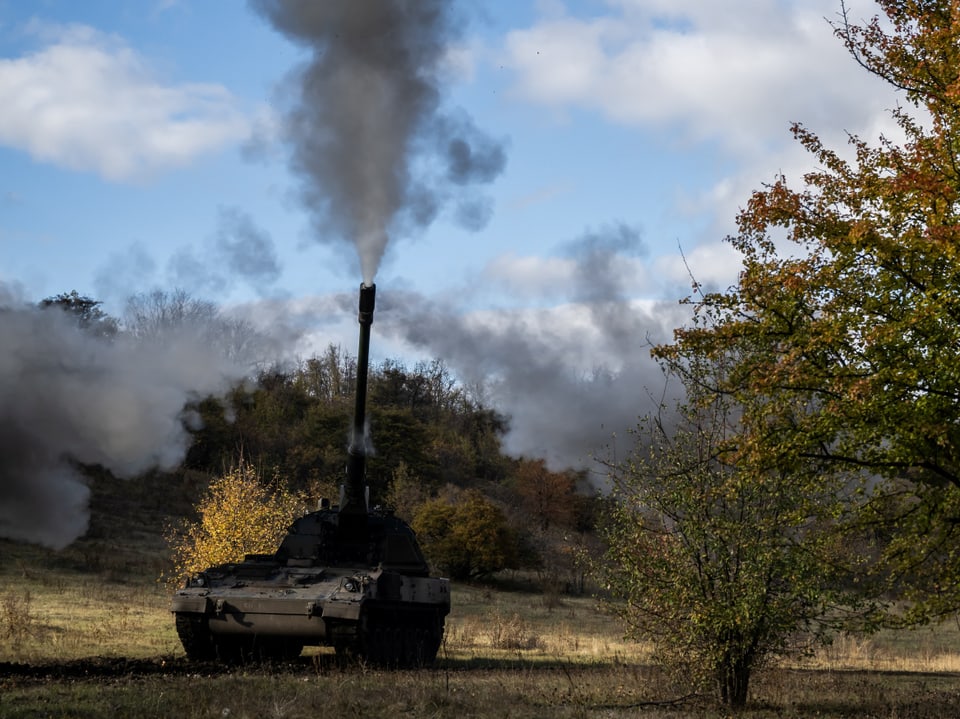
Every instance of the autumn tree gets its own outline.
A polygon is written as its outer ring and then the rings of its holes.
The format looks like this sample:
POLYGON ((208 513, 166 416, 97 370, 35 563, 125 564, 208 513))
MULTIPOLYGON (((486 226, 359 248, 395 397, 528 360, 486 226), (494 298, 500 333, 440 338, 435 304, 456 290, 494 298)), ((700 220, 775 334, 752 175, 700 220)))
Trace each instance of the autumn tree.
POLYGON ((514 473, 513 486, 521 502, 521 507, 525 514, 536 522, 539 529, 544 531, 552 527, 569 527, 575 523, 577 515, 577 499, 574 473, 570 471, 555 472, 548 469, 544 460, 521 459, 517 463, 514 473))
POLYGON ((421 506, 431 499, 421 479, 404 462, 400 462, 394 472, 390 486, 385 498, 385 504, 400 518, 409 522, 415 517, 421 506))
POLYGON ((233 469, 212 480, 206 492, 196 506, 197 518, 167 531, 167 538, 172 550, 174 568, 168 579, 175 584, 183 577, 211 566, 242 560, 246 554, 274 553, 292 521, 304 513, 304 499, 278 482, 266 482, 256 467, 242 459, 233 469))
POLYGON ((883 571, 894 588, 908 579, 917 619, 955 612, 960 600, 960 373, 960 4, 922 0, 877 0, 883 15, 859 27, 842 18, 835 31, 857 62, 901 91, 903 106, 891 111, 903 139, 874 142, 852 135, 847 150, 828 148, 811 129, 796 124, 792 131, 817 164, 798 184, 782 176, 753 194, 738 220, 738 233, 729 240, 745 259, 737 286, 702 298, 695 310, 711 320, 677 332, 676 342, 657 351, 681 372, 691 358, 721 359, 733 344, 752 348, 714 390, 746 401, 743 425, 759 430, 744 435, 755 456, 784 456, 833 474, 858 471, 877 485, 863 518, 883 523, 892 541, 885 545, 883 571))
POLYGON ((312 357, 301 363, 296 374, 296 380, 310 398, 329 403, 341 403, 349 407, 355 392, 356 376, 356 359, 351 356, 339 345, 330 344, 321 355, 312 357))
POLYGON ((857 483, 838 474, 826 479, 788 456, 751 457, 740 421, 743 409, 731 398, 702 389, 718 381, 718 366, 702 365, 688 374, 700 382, 688 382, 688 401, 675 412, 647 418, 640 425, 631 457, 610 466, 614 484, 613 501, 600 529, 607 551, 592 567, 600 586, 613 597, 610 607, 622 617, 632 637, 653 641, 658 659, 689 687, 713 686, 724 704, 737 708, 747 701, 750 678, 772 658, 808 649, 812 641, 825 637, 837 607, 854 607, 859 600, 840 590, 849 574, 850 552, 842 551, 845 523, 841 521, 857 483))

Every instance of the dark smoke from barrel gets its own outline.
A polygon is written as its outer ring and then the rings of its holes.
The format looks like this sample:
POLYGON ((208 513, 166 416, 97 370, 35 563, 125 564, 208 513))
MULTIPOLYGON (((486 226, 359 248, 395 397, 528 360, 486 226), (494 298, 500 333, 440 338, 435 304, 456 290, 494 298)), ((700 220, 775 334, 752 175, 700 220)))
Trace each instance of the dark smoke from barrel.
POLYGON ((354 417, 349 449, 345 483, 340 509, 340 527, 342 532, 357 531, 366 526, 365 516, 367 512, 365 477, 365 471, 367 448, 365 428, 366 421, 365 412, 368 378, 370 331, 372 323, 375 304, 376 285, 360 285, 358 321, 360 327, 357 368, 354 417))

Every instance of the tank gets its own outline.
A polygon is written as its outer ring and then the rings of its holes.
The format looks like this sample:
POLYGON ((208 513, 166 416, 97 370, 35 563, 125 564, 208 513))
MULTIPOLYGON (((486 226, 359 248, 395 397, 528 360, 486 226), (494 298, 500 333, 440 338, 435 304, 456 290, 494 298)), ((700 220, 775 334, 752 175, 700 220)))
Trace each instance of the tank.
POLYGON ((449 580, 432 577, 412 529, 389 511, 369 508, 365 477, 367 449, 365 417, 370 332, 375 302, 375 285, 360 285, 359 316, 360 333, 355 408, 344 483, 338 505, 322 504, 319 509, 296 520, 274 554, 248 555, 243 561, 211 567, 190 577, 173 596, 171 606, 179 636, 187 656, 192 660, 234 663, 249 660, 296 658, 305 645, 332 645, 338 655, 356 657, 378 666, 417 667, 432 664, 442 643, 445 619, 450 609, 449 580))

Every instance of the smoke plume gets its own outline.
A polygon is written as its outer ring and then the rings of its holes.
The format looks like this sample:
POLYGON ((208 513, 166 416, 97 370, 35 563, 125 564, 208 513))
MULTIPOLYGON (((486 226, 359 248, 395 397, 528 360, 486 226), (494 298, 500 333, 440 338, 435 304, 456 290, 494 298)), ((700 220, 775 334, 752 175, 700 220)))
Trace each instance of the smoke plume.
POLYGON ((254 8, 290 39, 308 48, 311 58, 292 80, 295 94, 284 128, 293 148, 291 165, 302 180, 302 200, 312 214, 320 241, 342 241, 357 247, 364 283, 371 284, 391 235, 405 234, 430 223, 449 200, 457 206, 453 217, 470 229, 480 229, 489 217, 488 207, 465 191, 466 186, 489 181, 502 172, 506 159, 502 145, 482 133, 463 112, 441 113, 440 77, 448 46, 460 33, 450 0, 386 0, 366 3, 355 0, 251 0, 254 8))
MULTIPOLYGON (((619 438, 635 427, 640 416, 657 411, 662 401, 670 405, 677 388, 669 387, 660 366, 649 356, 652 344, 669 341, 673 328, 682 324, 687 311, 675 302, 630 301, 627 295, 628 273, 623 270, 630 255, 642 251, 637 230, 628 226, 618 225, 585 235, 564 248, 573 269, 563 286, 568 301, 546 309, 474 312, 464 314, 416 295, 406 295, 381 302, 381 331, 396 333, 412 346, 444 359, 465 383, 485 387, 487 400, 510 418, 504 449, 514 456, 543 457, 553 469, 588 468, 597 457, 612 458, 619 438)), ((618 449, 626 450, 633 444, 627 439, 618 449)))
POLYGON ((225 207, 220 209, 216 234, 205 242, 182 247, 173 256, 168 264, 168 276, 174 286, 187 287, 196 292, 222 294, 231 288, 237 280, 243 280, 249 287, 262 296, 271 290, 281 275, 282 269, 271 235, 256 224, 249 214, 236 208, 225 207))
POLYGON ((88 489, 77 464, 101 465, 121 477, 132 477, 152 467, 170 469, 180 464, 190 439, 184 428, 184 404, 192 397, 222 390, 246 372, 238 357, 226 361, 216 338, 198 325, 181 324, 163 333, 137 339, 127 333, 107 340, 80 329, 76 319, 55 306, 42 310, 16 299, 11 291, 0 284, 0 333, 5 343, 0 358, 0 514, 0 536, 61 548, 83 534, 88 524, 88 489))

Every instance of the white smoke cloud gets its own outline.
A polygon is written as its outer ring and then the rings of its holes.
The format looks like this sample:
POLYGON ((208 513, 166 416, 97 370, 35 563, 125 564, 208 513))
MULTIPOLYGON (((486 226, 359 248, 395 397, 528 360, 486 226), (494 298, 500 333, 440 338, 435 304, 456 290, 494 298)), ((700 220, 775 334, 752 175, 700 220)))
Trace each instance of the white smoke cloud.
POLYGON ((688 312, 675 302, 612 302, 572 303, 536 310, 505 310, 465 313, 437 307, 426 298, 406 294, 386 302, 383 294, 378 322, 382 333, 401 336, 410 346, 445 361, 468 386, 484 386, 487 401, 510 418, 504 448, 510 455, 544 458, 553 469, 590 467, 597 456, 605 456, 605 448, 636 425, 639 416, 655 411, 666 389, 664 374, 650 356, 651 345, 669 340, 673 328, 683 322, 688 312))
POLYGON ((249 124, 229 91, 219 84, 164 84, 151 70, 146 61, 120 39, 81 25, 64 27, 36 24, 33 29, 45 45, 21 57, 0 59, 0 144, 27 152, 37 160, 74 170, 95 172, 112 181, 137 180, 166 169, 186 165, 198 155, 213 151, 249 135, 249 124))
POLYGON ((0 354, 0 521, 0 536, 61 548, 85 532, 89 516, 87 506, 89 491, 75 464, 101 465, 120 477, 134 476, 152 467, 171 469, 180 463, 191 439, 184 428, 183 406, 191 398, 225 390, 230 383, 244 377, 250 366, 239 357, 227 360, 207 328, 182 324, 148 340, 135 341, 122 335, 109 342, 82 331, 71 317, 57 308, 41 310, 23 303, 7 288, 0 286, 0 336, 5 350, 0 354))
POLYGON ((423 354, 443 359, 467 386, 484 386, 487 401, 511 419, 504 447, 512 455, 544 458, 553 469, 590 467, 612 441, 636 426, 638 417, 656 411, 668 390, 663 372, 649 354, 653 345, 670 341, 673 329, 688 321, 690 310, 673 299, 668 301, 642 300, 644 283, 656 284, 649 272, 643 272, 645 249, 635 228, 616 224, 586 233, 561 247, 559 256, 545 261, 511 254, 502 256, 485 268, 481 280, 471 284, 487 286, 492 280, 520 295, 530 287, 542 306, 536 308, 469 310, 447 300, 382 289, 378 299, 378 332, 423 354))

